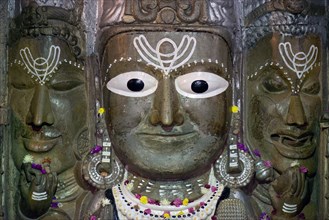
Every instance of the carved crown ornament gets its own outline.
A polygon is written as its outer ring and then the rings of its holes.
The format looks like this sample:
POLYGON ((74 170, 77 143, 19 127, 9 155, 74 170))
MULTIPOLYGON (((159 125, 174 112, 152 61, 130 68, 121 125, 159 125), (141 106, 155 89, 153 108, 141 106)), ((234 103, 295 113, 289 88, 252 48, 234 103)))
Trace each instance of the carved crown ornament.
POLYGON ((117 0, 110 0, 108 1, 104 1, 103 6, 103 13, 100 26, 102 27, 118 23, 133 24, 168 24, 187 25, 194 24, 192 25, 213 24, 229 26, 235 22, 234 16, 233 1, 215 0, 117 0))
POLYGON ((108 39, 116 34, 124 32, 153 31, 188 31, 209 32, 220 35, 228 41, 228 45, 232 43, 230 38, 232 27, 236 26, 236 16, 234 10, 234 1, 220 0, 109 0, 103 1, 101 18, 99 22, 101 30, 98 35, 99 41, 97 46, 101 52, 105 45, 108 39))
POLYGON ((244 16, 243 35, 245 39, 245 47, 251 47, 261 38, 267 34, 273 32, 279 32, 285 35, 301 36, 310 33, 321 33, 326 26, 324 0, 319 0, 316 5, 310 0, 255 0, 257 1, 248 0, 243 3, 244 16))
POLYGON ((245 15, 245 26, 264 26, 268 25, 272 26, 281 24, 302 25, 312 24, 314 21, 309 17, 314 17, 323 16, 325 13, 324 0, 322 5, 318 5, 314 4, 309 0, 260 0, 253 1, 251 0, 246 0, 243 4, 245 15), (263 24, 262 22, 257 22, 265 16, 272 13, 285 13, 289 14, 289 20, 283 20, 275 19, 277 20, 272 19, 270 23, 263 24))
MULTIPOLYGON (((81 1, 79 0, 32 0, 36 3, 40 6, 50 6, 59 7, 67 10, 74 9, 76 6, 78 1, 81 1)), ((25 7, 29 5, 31 1, 31 0, 21 0, 22 6, 25 7)))
POLYGON ((21 38, 24 37, 52 36, 57 37, 67 42, 70 47, 72 51, 76 56, 80 56, 82 51, 81 49, 83 42, 79 28, 80 17, 79 14, 79 10, 67 10, 63 8, 52 6, 39 6, 36 1, 31 1, 27 7, 23 8, 22 12, 19 16, 15 18, 11 28, 11 43, 15 42, 21 38))

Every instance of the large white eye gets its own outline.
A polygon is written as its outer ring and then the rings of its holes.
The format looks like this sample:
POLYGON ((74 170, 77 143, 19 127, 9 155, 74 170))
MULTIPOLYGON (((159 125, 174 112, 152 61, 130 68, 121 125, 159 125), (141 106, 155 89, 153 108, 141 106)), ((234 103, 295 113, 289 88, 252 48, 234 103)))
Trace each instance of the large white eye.
POLYGON ((223 92, 227 89, 229 84, 227 80, 215 74, 208 72, 193 72, 178 77, 175 81, 175 86, 177 91, 182 95, 191 98, 207 98, 218 95, 223 92))
POLYGON ((157 88, 158 82, 155 78, 148 74, 144 72, 136 71, 132 71, 130 72, 123 73, 119 75, 118 75, 110 80, 107 84, 106 87, 112 92, 121 95, 131 97, 141 97, 149 95, 155 92, 157 88))

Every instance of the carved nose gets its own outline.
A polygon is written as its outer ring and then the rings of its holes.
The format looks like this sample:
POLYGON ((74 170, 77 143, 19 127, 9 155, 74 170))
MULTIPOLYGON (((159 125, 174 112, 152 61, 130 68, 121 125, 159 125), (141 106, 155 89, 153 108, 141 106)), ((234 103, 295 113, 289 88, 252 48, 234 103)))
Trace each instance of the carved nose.
POLYGON ((31 101, 26 123, 36 128, 43 126, 45 124, 50 125, 54 123, 54 118, 53 113, 51 107, 51 102, 50 102, 48 89, 46 86, 42 85, 38 85, 35 89, 35 91, 33 97, 31 101))
POLYGON ((181 125, 184 121, 183 116, 179 110, 179 103, 176 91, 173 85, 171 78, 166 76, 162 80, 159 84, 154 102, 154 106, 150 118, 150 123, 154 125, 161 124, 165 131, 171 130, 168 128, 177 125, 181 125))
POLYGON ((306 118, 303 106, 299 95, 292 95, 290 99, 290 102, 286 119, 287 124, 301 126, 306 124, 306 118))

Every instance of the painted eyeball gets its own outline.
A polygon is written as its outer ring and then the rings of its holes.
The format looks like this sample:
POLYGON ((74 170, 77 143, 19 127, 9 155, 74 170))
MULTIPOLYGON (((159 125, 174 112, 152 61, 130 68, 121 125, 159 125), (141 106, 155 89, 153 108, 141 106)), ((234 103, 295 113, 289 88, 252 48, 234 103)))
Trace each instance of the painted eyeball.
POLYGON ((118 75, 110 80, 106 85, 107 89, 114 93, 125 96, 130 97, 143 97, 151 94, 155 92, 157 88, 158 84, 158 81, 152 76, 144 72, 138 71, 133 71, 129 72, 126 72, 118 75))
POLYGON ((178 77, 175 81, 175 85, 177 92, 184 96, 191 98, 207 98, 215 96, 222 93, 227 89, 229 84, 227 80, 215 74, 208 72, 192 72, 178 77))

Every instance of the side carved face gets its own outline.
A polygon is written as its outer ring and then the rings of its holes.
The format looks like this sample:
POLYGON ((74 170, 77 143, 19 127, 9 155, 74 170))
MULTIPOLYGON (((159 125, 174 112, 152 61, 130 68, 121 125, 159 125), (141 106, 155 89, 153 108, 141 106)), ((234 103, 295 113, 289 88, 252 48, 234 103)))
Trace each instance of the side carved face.
POLYGON ((116 154, 128 169, 135 174, 151 179, 160 180, 186 179, 199 175, 210 168, 212 163, 216 160, 223 150, 228 133, 230 97, 231 91, 230 82, 231 64, 229 47, 222 37, 213 34, 201 33, 188 33, 150 32, 142 35, 137 33, 123 34, 116 35, 109 40, 106 46, 103 58, 103 97, 106 110, 106 120, 112 143, 116 154))
POLYGON ((294 164, 298 163, 308 168, 308 174, 313 175, 316 171, 316 156, 315 152, 319 142, 319 120, 321 113, 321 84, 320 80, 321 76, 321 42, 319 37, 311 35, 302 37, 286 36, 284 37, 279 34, 273 34, 272 36, 268 36, 259 41, 256 46, 249 51, 247 58, 247 66, 248 77, 247 81, 248 139, 249 143, 253 149, 259 149, 263 158, 271 161, 275 169, 280 173, 294 164))
POLYGON ((20 168, 24 157, 28 154, 32 155, 34 159, 33 162, 41 164, 44 158, 49 157, 51 161, 50 167, 52 171, 60 173, 72 167, 76 163, 74 151, 77 149, 77 141, 83 135, 86 130, 86 118, 87 114, 86 110, 87 106, 83 65, 77 61, 66 42, 53 37, 43 37, 39 39, 23 38, 10 49, 9 84, 10 82, 10 105, 13 111, 12 122, 12 138, 13 142, 12 157, 17 168, 20 168))

